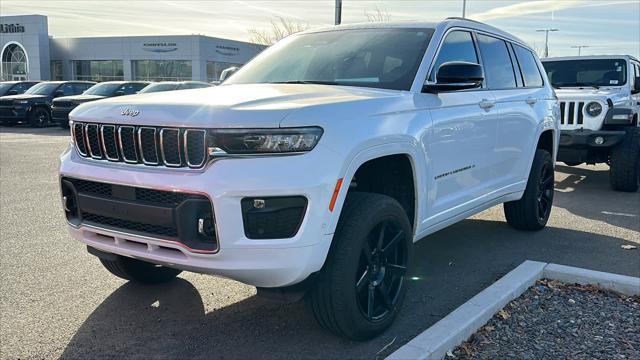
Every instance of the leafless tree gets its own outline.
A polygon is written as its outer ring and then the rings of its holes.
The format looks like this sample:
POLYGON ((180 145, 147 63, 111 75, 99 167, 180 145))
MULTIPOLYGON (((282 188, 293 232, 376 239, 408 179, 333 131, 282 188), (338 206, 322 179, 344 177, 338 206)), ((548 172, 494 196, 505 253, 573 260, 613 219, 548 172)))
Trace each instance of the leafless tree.
POLYGON ((263 45, 271 45, 285 37, 298 32, 306 30, 309 26, 308 23, 297 22, 293 20, 280 16, 278 16, 270 21, 271 27, 269 30, 253 28, 248 29, 250 36, 250 40, 251 42, 263 45))
POLYGON ((387 10, 379 8, 376 6, 374 9, 370 10, 365 10, 365 18, 366 16, 368 22, 389 22, 390 20, 390 16, 387 10))

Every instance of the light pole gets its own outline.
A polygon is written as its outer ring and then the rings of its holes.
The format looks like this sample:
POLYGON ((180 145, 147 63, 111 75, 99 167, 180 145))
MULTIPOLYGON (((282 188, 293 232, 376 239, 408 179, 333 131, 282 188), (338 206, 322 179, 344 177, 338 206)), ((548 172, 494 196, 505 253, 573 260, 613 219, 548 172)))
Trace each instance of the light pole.
POLYGON ((466 18, 466 0, 463 0, 462 18, 466 18))
POLYGON ((571 46, 571 48, 577 48, 578 50, 578 56, 582 55, 581 54, 581 49, 583 48, 587 48, 591 46, 583 45, 574 45, 576 46, 571 46))
POLYGON ((340 25, 341 23, 341 16, 342 4, 342 0, 336 0, 335 3, 335 25, 340 25))
POLYGON ((545 32, 545 47, 544 56, 545 58, 549 56, 548 40, 549 32, 552 32, 559 31, 559 29, 551 28, 547 29, 538 29, 535 31, 540 32, 545 32))

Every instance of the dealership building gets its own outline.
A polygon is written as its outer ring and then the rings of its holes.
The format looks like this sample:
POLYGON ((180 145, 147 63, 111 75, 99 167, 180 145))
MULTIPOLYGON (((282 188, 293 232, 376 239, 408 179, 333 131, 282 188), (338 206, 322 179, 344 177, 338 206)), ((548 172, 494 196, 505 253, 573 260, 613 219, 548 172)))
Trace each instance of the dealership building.
POLYGON ((49 36, 47 16, 38 15, 26 15, 22 16, 0 16, 0 53, 1 57, 0 78, 5 80, 88 80, 99 81, 122 80, 145 80, 149 81, 184 80, 217 81, 223 69, 244 64, 265 48, 260 45, 232 40, 199 35, 135 36, 61 38, 49 36))

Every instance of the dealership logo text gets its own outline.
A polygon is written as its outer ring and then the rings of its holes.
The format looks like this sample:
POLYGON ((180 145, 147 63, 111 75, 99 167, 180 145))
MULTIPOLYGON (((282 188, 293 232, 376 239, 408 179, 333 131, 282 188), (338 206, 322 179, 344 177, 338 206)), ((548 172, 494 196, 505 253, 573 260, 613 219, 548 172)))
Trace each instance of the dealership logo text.
POLYGON ((25 32, 25 28, 23 25, 19 24, 0 24, 0 33, 23 33, 25 32))

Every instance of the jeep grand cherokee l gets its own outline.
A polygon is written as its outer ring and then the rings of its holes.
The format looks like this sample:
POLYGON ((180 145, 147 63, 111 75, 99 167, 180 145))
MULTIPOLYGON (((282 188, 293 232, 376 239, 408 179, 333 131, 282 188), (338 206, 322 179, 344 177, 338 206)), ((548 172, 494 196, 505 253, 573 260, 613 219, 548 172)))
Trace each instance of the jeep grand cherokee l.
POLYGON ((369 339, 387 328, 399 312, 407 286, 413 243, 438 230, 502 202, 508 224, 522 230, 539 230, 545 226, 552 207, 559 106, 536 55, 521 40, 490 26, 468 20, 450 19, 439 23, 413 23, 340 26, 295 34, 268 48, 218 87, 115 98, 80 105, 70 113, 73 144, 63 153, 59 170, 62 201, 71 236, 87 245, 112 274, 138 283, 168 282, 183 270, 223 276, 256 286, 259 293, 305 293, 318 323, 336 334, 353 339, 369 339))
POLYGON ((78 105, 82 103, 98 100, 110 97, 135 94, 149 85, 149 82, 141 81, 111 81, 97 84, 93 86, 80 95, 64 96, 53 100, 51 108, 53 121, 63 128, 68 128, 69 112, 78 105))
POLYGON ((27 90, 24 94, 18 95, 0 97, 0 120, 4 126, 12 126, 21 122, 26 122, 35 127, 41 127, 49 125, 51 121, 51 104, 53 99, 59 97, 80 94, 95 84, 94 82, 82 81, 55 81, 51 82, 43 82, 36 85, 27 90))

